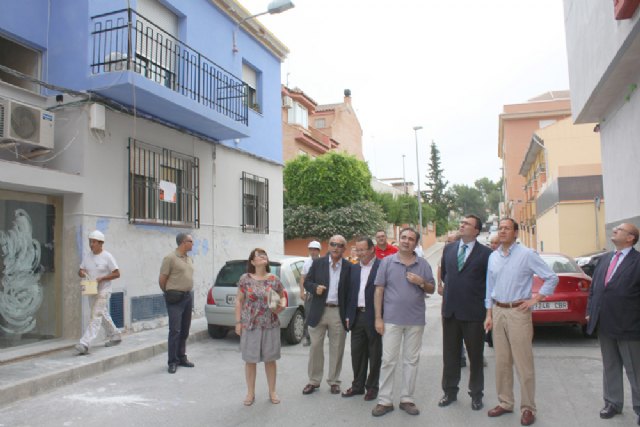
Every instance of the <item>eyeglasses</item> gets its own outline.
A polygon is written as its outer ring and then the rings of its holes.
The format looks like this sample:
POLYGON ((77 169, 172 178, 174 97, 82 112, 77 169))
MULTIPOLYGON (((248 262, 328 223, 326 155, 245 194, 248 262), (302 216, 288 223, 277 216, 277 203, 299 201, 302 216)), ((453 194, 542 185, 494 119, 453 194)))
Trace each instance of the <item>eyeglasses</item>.
POLYGON ((616 232, 619 231, 623 231, 628 234, 630 235, 634 235, 635 234, 619 226, 612 228, 612 231, 616 232))
POLYGON ((335 242, 331 242, 330 241, 329 246, 333 247, 344 248, 346 244, 342 243, 335 242))
POLYGON ((257 257, 269 258, 268 257, 268 255, 266 253, 262 252, 257 252, 254 254, 254 258, 257 257))
POLYGON ((193 240, 185 240, 182 242, 189 243, 193 243, 193 240))

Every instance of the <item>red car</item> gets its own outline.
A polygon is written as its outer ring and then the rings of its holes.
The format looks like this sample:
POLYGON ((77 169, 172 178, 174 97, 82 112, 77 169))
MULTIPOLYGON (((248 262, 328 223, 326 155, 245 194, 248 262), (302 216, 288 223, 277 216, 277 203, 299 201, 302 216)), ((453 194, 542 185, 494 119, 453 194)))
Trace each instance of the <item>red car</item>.
MULTIPOLYGON (((591 279, 570 257, 557 253, 541 253, 540 255, 546 263, 560 278, 553 294, 534 306, 532 316, 534 325, 574 324, 579 325, 584 333, 586 329, 586 321, 585 317, 591 279)), ((538 276, 534 276, 532 291, 535 297, 544 283, 538 276)))

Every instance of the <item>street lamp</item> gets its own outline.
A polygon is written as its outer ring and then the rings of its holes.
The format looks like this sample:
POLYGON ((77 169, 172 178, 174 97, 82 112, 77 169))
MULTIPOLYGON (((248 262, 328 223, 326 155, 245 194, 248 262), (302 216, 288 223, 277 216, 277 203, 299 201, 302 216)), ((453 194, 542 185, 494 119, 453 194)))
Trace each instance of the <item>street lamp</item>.
POLYGON ((407 194, 407 187, 405 175, 405 157, 406 157, 403 153, 402 157, 403 173, 403 191, 406 196, 407 194))
POLYGON ((415 136, 416 154, 417 176, 417 196, 419 216, 418 231, 421 235, 422 219, 421 197, 420 190, 420 176, 419 159, 418 142, 418 138, 417 131, 423 128, 421 126, 414 126, 413 128, 415 136))
POLYGON ((245 22, 254 18, 267 14, 278 14, 290 9, 294 7, 294 3, 290 0, 274 0, 270 3, 269 3, 267 11, 246 17, 239 21, 234 29, 233 34, 233 45, 232 49, 233 53, 237 53, 239 50, 236 43, 236 36, 239 29, 245 22))

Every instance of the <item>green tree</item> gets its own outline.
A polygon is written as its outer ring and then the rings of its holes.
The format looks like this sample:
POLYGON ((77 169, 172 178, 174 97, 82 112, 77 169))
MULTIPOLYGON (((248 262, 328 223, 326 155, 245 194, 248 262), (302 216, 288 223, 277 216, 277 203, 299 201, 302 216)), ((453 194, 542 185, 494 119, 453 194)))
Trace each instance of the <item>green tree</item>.
POLYGON ((448 191, 448 197, 452 202, 454 210, 460 215, 474 214, 479 216, 484 224, 487 219, 486 204, 482 193, 479 189, 465 185, 455 184, 448 191))
POLYGON ((497 214, 498 212, 502 191, 502 177, 498 182, 494 182, 485 177, 475 181, 474 186, 481 192, 485 205, 485 209, 491 214, 497 214))
MULTIPOLYGON (((378 204, 373 202, 374 193, 371 187, 371 174, 365 162, 358 160, 353 156, 334 152, 330 152, 314 159, 301 155, 286 164, 283 173, 285 191, 284 230, 286 239, 311 237, 326 239, 335 234, 340 234, 349 239, 359 235, 373 235, 376 230, 384 226, 387 211, 378 204)), ((394 211, 390 204, 389 211, 394 211)))
POLYGON ((351 155, 334 152, 330 152, 313 159, 308 156, 300 156, 286 163, 283 173, 285 191, 285 206, 291 207, 304 206, 310 206, 325 209, 331 209, 349 206, 353 203, 366 200, 371 200, 373 193, 371 186, 371 174, 366 163, 357 159, 351 155))
POLYGON ((434 219, 436 223, 436 231, 438 236, 445 234, 448 230, 448 215, 450 208, 451 202, 447 193, 447 188, 448 182, 444 178, 444 170, 441 166, 440 154, 436 144, 432 140, 430 151, 430 158, 428 166, 429 171, 426 184, 427 190, 422 193, 424 199, 434 211, 434 219))

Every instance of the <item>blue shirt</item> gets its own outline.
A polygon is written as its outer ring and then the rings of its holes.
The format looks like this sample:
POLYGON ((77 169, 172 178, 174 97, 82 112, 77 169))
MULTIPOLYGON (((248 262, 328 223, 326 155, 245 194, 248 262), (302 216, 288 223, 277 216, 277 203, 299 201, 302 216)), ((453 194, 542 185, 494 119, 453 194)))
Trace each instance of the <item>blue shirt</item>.
POLYGON ((508 254, 504 255, 501 247, 492 253, 489 258, 487 273, 485 307, 490 310, 493 305, 493 300, 503 303, 507 303, 530 299, 534 273, 544 281, 539 293, 546 296, 552 295, 558 282, 558 277, 536 252, 519 244, 515 243, 508 249, 508 254))
MULTIPOLYGON (((613 270, 611 274, 611 278, 614 275, 617 269, 628 254, 632 248, 633 247, 628 247, 621 250, 620 251, 621 253, 613 270)), ((610 265, 615 255, 615 254, 616 250, 610 262, 610 265)))

